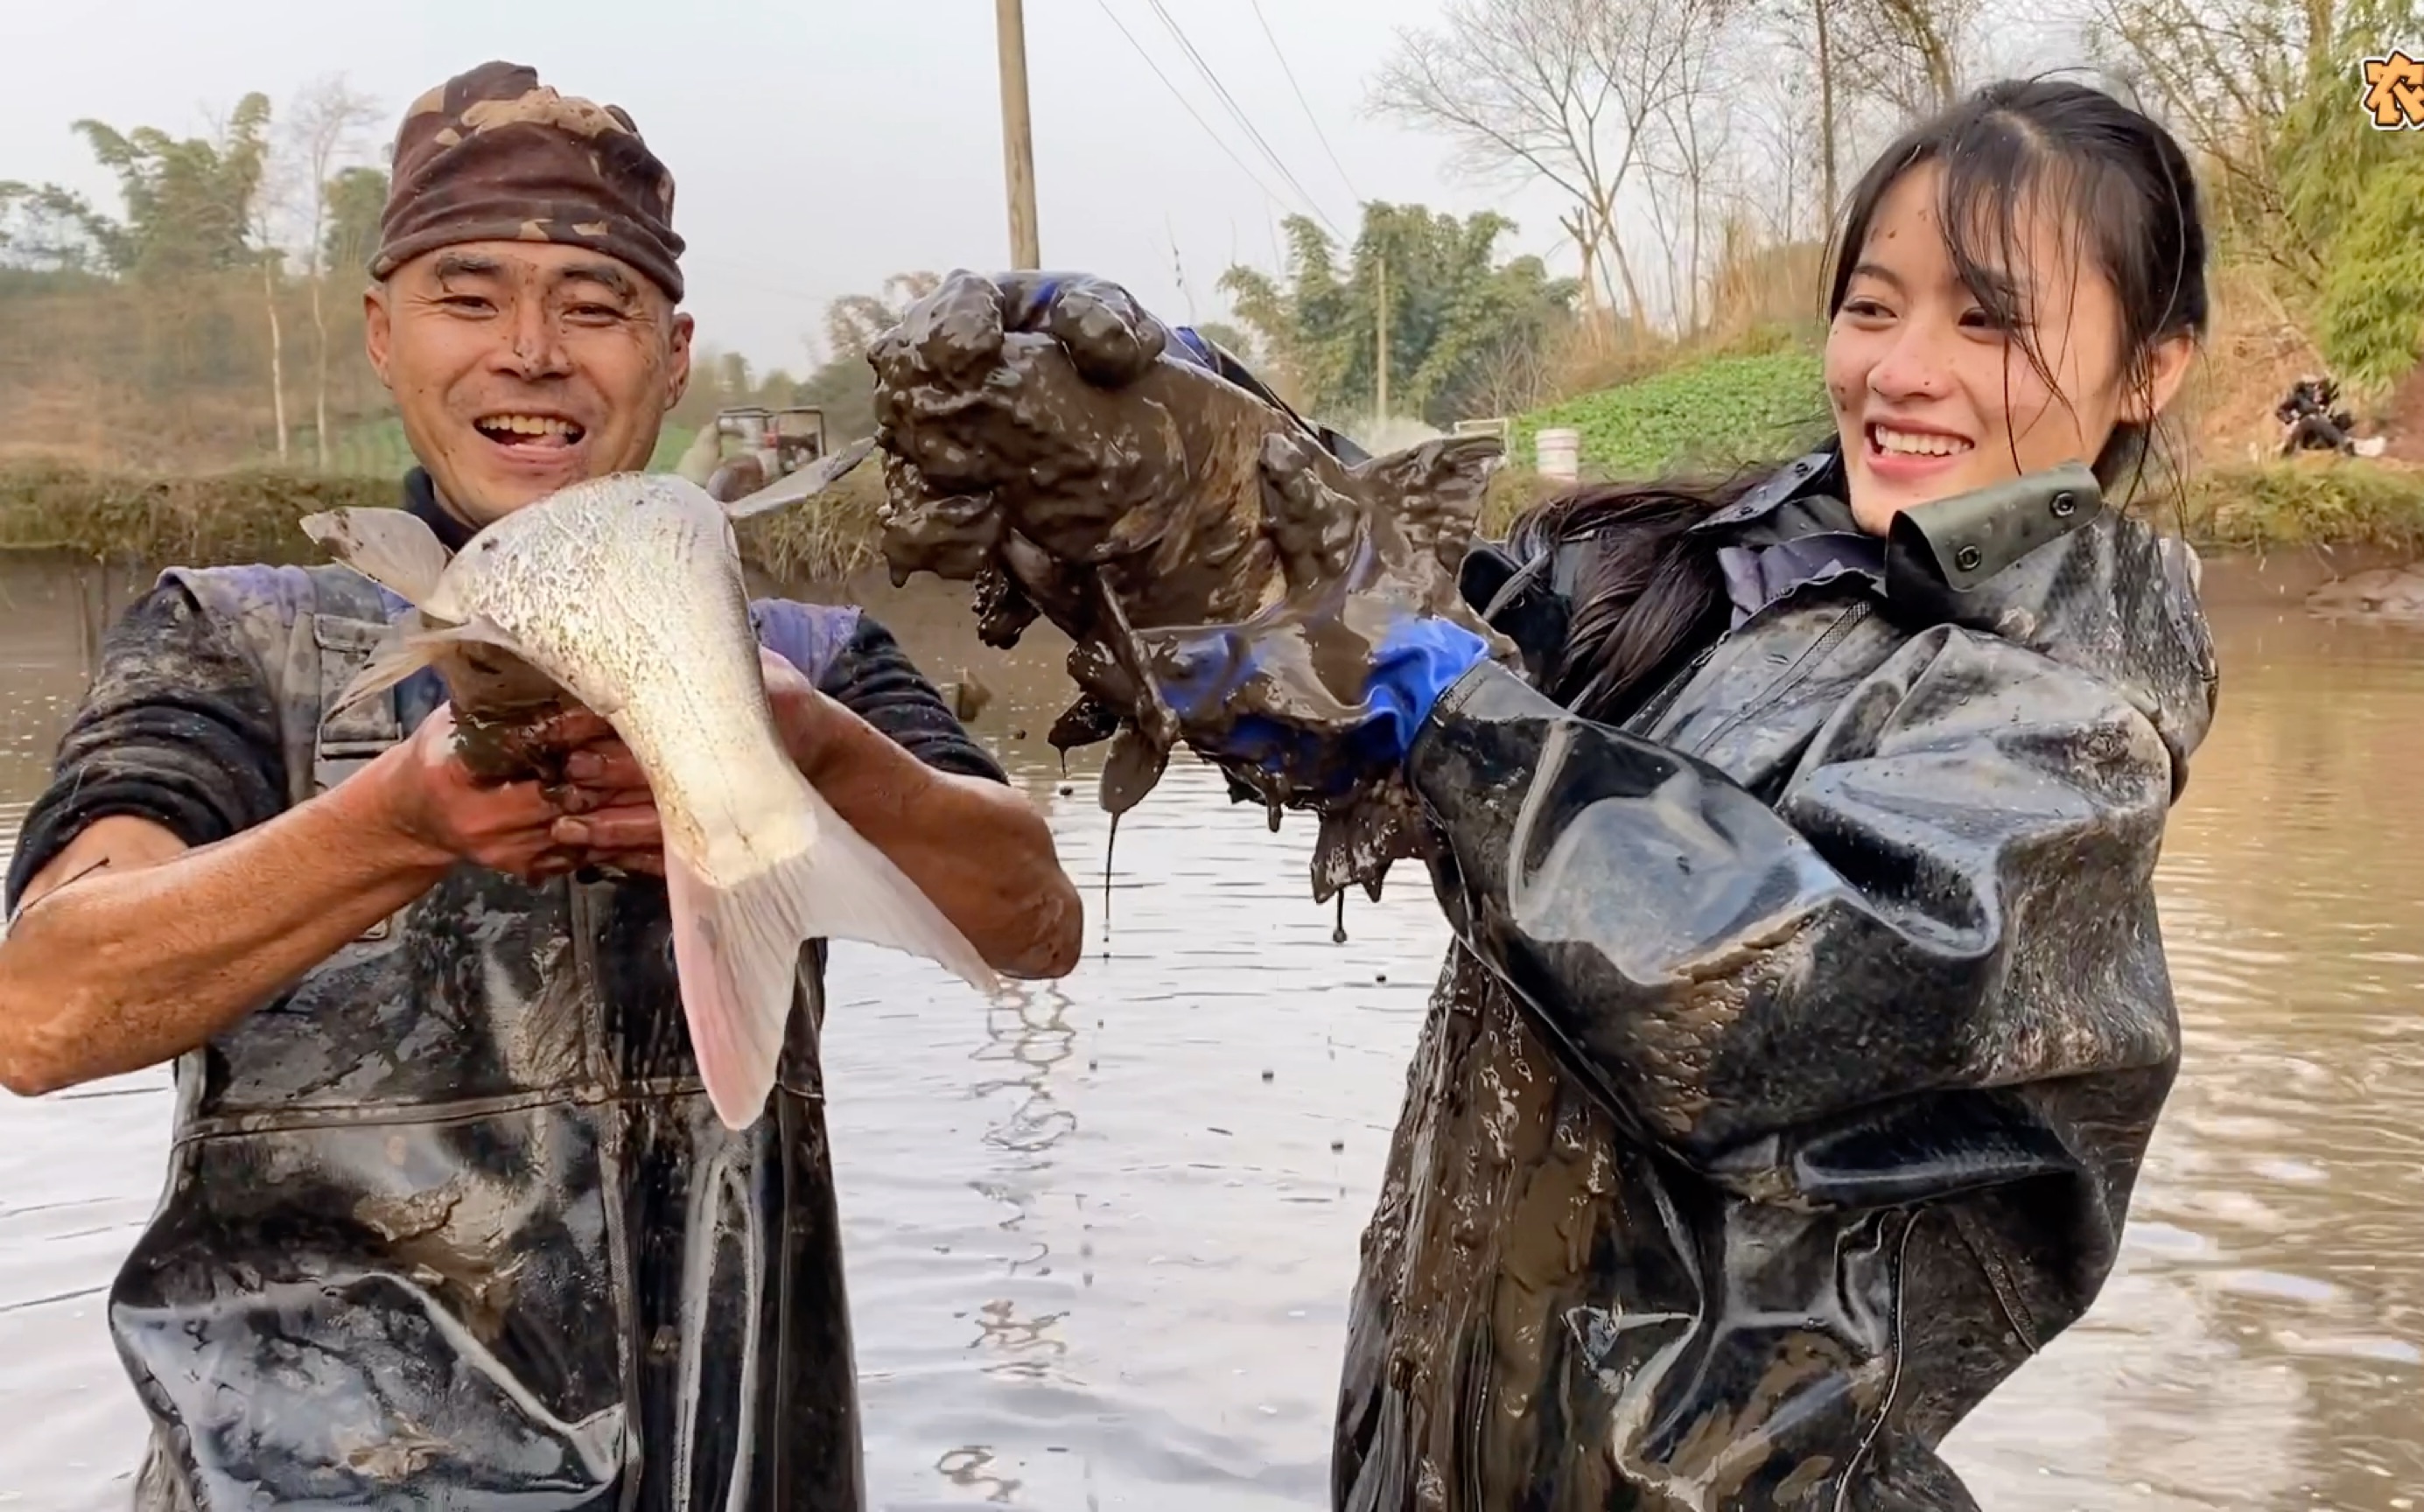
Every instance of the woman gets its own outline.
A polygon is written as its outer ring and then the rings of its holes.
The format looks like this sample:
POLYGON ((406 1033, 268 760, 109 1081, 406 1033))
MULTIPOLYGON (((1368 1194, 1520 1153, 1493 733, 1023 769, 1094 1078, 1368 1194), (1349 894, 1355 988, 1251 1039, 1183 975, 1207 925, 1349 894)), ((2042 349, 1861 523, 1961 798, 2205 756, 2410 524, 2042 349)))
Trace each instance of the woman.
MULTIPOLYGON (((1522 675, 1407 587, 1420 569, 1371 533, 1345 609, 1332 582, 1246 623, 1143 635, 1188 743, 1235 771, 1316 783, 1305 753, 1380 753, 1367 778, 1403 782, 1429 820, 1435 886, 1455 931, 1364 1251, 1335 1443, 1335 1503, 1345 1510, 1973 1506, 1936 1447, 1964 1413, 2089 1307, 2114 1260, 2133 1180, 2177 1063, 2177 1027, 2150 885, 2166 817, 2212 714, 2216 676, 2188 559, 2105 500, 2130 491, 2206 324, 2205 244, 2188 163, 2154 122, 2091 89, 2054 82, 1996 85, 1897 141, 1858 186, 1834 262, 1825 373, 1838 434, 1826 449, 1732 487, 1581 488, 1466 561, 1466 597, 1522 649, 1522 675), (1351 713, 1279 735, 1231 711, 1285 707, 1268 684, 1315 640, 1377 620, 1379 648, 1336 697, 1351 713)), ((1049 315, 1067 280, 1013 290, 1010 320, 1067 337, 1087 321, 1049 315)))

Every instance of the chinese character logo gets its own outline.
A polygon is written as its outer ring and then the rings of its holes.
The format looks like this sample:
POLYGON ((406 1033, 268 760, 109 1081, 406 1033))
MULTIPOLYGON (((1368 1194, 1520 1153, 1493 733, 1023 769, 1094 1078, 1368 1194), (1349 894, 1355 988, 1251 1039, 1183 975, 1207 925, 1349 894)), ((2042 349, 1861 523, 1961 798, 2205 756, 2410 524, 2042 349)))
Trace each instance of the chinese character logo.
POLYGON ((2366 87, 2362 103, 2376 130, 2424 129, 2424 60, 2410 56, 2401 50, 2395 50, 2386 57, 2364 59, 2362 67, 2366 87))

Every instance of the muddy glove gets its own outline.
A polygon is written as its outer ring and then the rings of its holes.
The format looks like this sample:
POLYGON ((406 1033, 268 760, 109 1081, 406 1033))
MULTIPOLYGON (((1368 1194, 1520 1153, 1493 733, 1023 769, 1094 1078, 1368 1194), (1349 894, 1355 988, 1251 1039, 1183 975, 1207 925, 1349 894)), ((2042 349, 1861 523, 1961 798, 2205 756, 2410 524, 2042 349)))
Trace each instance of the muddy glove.
POLYGON ((1463 605, 1455 582, 1501 448, 1489 437, 1444 438, 1350 465, 1287 409, 1233 376, 1235 360, 1152 318, 1119 286, 1078 274, 1016 274, 990 279, 957 271, 869 347, 886 483, 883 547, 896 583, 921 570, 974 584, 981 639, 1007 648, 1040 613, 1070 637, 1070 672, 1086 692, 1047 735, 1061 752, 1110 739, 1101 801, 1115 815, 1142 799, 1183 740, 1225 768, 1236 794, 1322 815, 1314 872, 1317 899, 1354 880, 1375 888, 1389 857, 1417 854, 1421 827, 1399 772, 1405 746, 1441 692, 1474 658, 1465 637, 1501 646, 1463 605))
POLYGON ((1277 547, 1286 589, 1276 602, 1238 623, 1134 629, 1126 655, 1116 645, 1082 648, 1071 667, 1090 692, 1129 714, 1144 750, 1129 753, 1156 774, 1171 743, 1181 740, 1275 807, 1329 808, 1395 784, 1417 731, 1442 693, 1481 660, 1512 649, 1474 619, 1423 520, 1371 510, 1330 487, 1312 466, 1310 440, 1274 436, 1264 442, 1264 528, 1277 547))
POLYGON ((1083 273, 1018 272, 995 276, 990 281, 1001 294, 1001 327, 1005 332, 1041 334, 1059 340, 1087 381, 1106 388, 1134 382, 1163 352, 1207 368, 1215 365, 1208 348, 1190 330, 1185 339, 1146 311, 1123 286, 1083 273))
MULTIPOLYGON (((1182 341, 1115 284, 1080 274, 1012 274, 991 279, 957 271, 869 347, 886 487, 883 547, 896 581, 920 570, 977 584, 983 638, 1007 646, 1040 612, 1076 641, 1096 634, 1100 591, 1108 590, 1137 624, 1236 621, 1268 602, 1281 586, 1275 556, 1259 536, 1258 444, 1268 433, 1309 434, 1295 416, 1227 378, 1208 342, 1182 341)), ((1334 486, 1350 486, 1344 465, 1325 454, 1334 486)))
POLYGON ((1315 606, 1288 605, 1265 623, 1143 635, 1156 649, 1148 668, 1187 744, 1220 766, 1249 767, 1285 789, 1290 799, 1322 801, 1342 797, 1359 782, 1383 781, 1406 759, 1415 735, 1442 693, 1489 653, 1480 636, 1447 620, 1405 614, 1395 605, 1333 597, 1315 606))

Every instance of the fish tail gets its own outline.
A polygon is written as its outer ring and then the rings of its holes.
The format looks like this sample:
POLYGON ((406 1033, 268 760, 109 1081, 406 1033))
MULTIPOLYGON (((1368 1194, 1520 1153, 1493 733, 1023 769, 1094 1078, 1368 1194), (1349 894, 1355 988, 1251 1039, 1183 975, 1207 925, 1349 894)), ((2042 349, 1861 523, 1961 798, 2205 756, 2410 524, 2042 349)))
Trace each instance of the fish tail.
POLYGON ((891 860, 852 828, 803 781, 817 821, 813 841, 801 851, 734 883, 713 883, 668 846, 664 854, 676 964, 694 1055, 710 1101, 727 1128, 745 1128, 759 1116, 773 1084, 788 1019, 793 1005, 800 950, 809 939, 852 939, 931 958, 988 995, 998 988, 998 978, 965 936, 891 860))

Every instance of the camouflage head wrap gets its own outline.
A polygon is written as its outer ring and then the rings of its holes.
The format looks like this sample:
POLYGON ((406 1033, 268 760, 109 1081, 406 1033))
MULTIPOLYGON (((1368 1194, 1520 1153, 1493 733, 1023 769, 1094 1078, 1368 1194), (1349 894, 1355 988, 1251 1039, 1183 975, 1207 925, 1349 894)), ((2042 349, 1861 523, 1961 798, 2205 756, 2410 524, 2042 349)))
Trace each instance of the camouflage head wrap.
POLYGON ((391 187, 370 272, 381 279, 402 263, 436 247, 474 241, 526 240, 582 246, 612 256, 642 271, 678 301, 684 289, 678 262, 685 244, 671 227, 675 183, 623 109, 561 96, 529 68, 495 60, 465 72, 418 99, 407 112, 394 141, 391 187))

